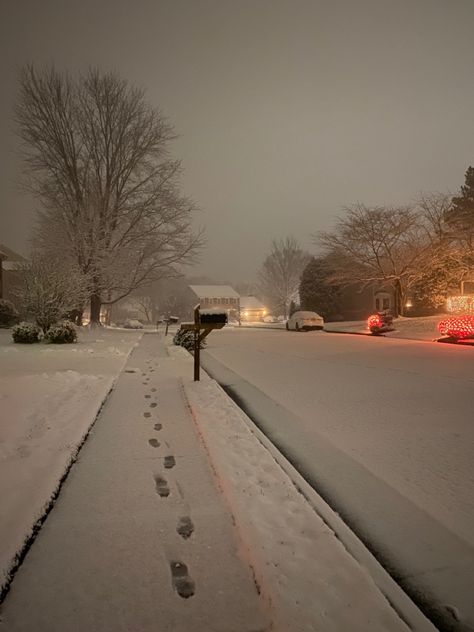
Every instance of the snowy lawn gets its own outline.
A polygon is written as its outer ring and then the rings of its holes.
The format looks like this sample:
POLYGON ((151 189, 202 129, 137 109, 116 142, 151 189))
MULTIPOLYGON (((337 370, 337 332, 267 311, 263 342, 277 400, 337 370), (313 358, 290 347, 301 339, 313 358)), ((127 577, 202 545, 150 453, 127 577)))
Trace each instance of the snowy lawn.
POLYGON ((449 315, 445 314, 443 315, 429 316, 412 318, 400 317, 394 321, 395 331, 387 333, 387 337, 404 338, 432 340, 442 337, 438 329, 438 323, 449 315))
POLYGON ((77 449, 88 430, 118 374, 122 369, 131 350, 141 337, 142 332, 101 330, 97 332, 85 331, 79 334, 79 343, 72 345, 52 345, 42 344, 27 345, 13 344, 10 330, 0 330, 0 496, 2 500, 2 509, 0 517, 0 587, 4 585, 16 556, 31 533, 33 525, 42 515, 77 449))
MULTIPOLYGON (((442 315, 409 318, 407 317, 399 317, 393 321, 394 331, 383 334, 388 337, 423 340, 433 340, 442 337, 438 330, 438 323, 448 315, 442 315)), ((353 321, 349 322, 331 322, 325 324, 324 329, 329 332, 365 333, 369 335, 366 321, 353 321)))

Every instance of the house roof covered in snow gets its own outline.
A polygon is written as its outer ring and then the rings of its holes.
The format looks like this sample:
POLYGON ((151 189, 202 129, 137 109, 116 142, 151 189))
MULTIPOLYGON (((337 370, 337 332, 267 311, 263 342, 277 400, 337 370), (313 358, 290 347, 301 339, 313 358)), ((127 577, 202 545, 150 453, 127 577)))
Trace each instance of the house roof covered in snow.
POLYGON ((242 310, 261 310, 265 309, 264 304, 254 296, 244 296, 240 298, 240 306, 242 310))
POLYGON ((208 298, 239 298, 239 294, 230 286, 226 285, 189 285, 190 289, 201 299, 208 298))
POLYGON ((26 259, 21 255, 12 250, 6 246, 0 243, 0 261, 3 262, 3 266, 2 266, 4 270, 14 269, 16 264, 26 262, 26 259))
POLYGON ((24 262, 25 258, 21 255, 12 250, 3 244, 0 243, 0 258, 7 261, 11 261, 24 262))

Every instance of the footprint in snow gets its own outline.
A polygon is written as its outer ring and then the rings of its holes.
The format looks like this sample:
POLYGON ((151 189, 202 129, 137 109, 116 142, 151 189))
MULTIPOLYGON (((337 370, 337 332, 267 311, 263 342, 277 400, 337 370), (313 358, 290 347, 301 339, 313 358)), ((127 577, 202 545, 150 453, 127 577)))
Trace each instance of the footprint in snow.
POLYGON ((189 575, 186 564, 178 561, 172 561, 170 564, 172 579, 172 585, 180 597, 187 599, 195 594, 195 583, 189 575))
POLYGON ((158 475, 155 475, 154 478, 155 482, 156 490, 160 497, 168 497, 170 494, 170 490, 167 481, 162 477, 158 475))
POLYGON ((188 516, 184 516, 179 518, 178 524, 176 529, 178 534, 184 539, 188 539, 192 534, 194 530, 194 526, 190 517, 188 516))
POLYGON ((166 469, 170 469, 174 467, 176 463, 175 458, 175 457, 171 455, 169 456, 165 456, 164 459, 164 466, 166 469))

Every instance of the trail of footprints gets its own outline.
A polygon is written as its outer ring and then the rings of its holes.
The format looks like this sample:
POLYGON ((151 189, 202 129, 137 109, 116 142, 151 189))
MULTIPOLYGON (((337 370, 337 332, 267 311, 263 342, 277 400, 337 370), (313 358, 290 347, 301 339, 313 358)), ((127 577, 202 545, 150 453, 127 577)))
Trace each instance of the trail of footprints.
MULTIPOLYGON (((180 597, 187 599, 191 597, 195 594, 195 583, 189 574, 187 566, 181 561, 171 560, 170 566, 172 586, 180 597)), ((194 526, 190 517, 186 515, 179 517, 176 529, 177 533, 185 540, 189 539, 194 531, 194 526)), ((154 480, 156 493, 162 498, 168 498, 171 493, 169 485, 165 477, 160 474, 154 474, 154 480)), ((174 468, 176 464, 176 458, 172 455, 166 455, 163 459, 163 465, 165 469, 170 469, 174 468)), ((148 444, 153 448, 157 449, 162 445, 155 437, 148 439, 148 444)), ((141 376, 146 379, 141 383, 148 388, 150 379, 144 371, 141 376)), ((147 400, 152 399, 151 393, 155 393, 157 389, 153 386, 147 394, 143 397, 147 400)), ((163 427, 162 423, 157 422, 152 426, 156 432, 160 432, 163 427)), ((143 416, 146 420, 152 418, 152 413, 144 410, 143 416)), ((148 369, 150 373, 154 372, 150 361, 147 361, 148 369)), ((151 402, 148 407, 153 409, 157 407, 157 402, 151 402)), ((176 483, 179 490, 180 484, 176 483)))

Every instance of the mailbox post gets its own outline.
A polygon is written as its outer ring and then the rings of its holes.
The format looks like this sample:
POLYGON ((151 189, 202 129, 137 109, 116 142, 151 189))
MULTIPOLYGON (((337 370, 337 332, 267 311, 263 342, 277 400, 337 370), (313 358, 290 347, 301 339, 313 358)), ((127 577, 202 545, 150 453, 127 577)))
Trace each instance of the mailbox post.
POLYGON ((166 318, 164 322, 166 323, 165 336, 169 335, 168 334, 168 329, 170 324, 175 324, 178 322, 179 318, 174 316, 170 316, 166 318))
POLYGON ((224 312, 215 312, 209 311, 202 313, 200 311, 200 304, 197 304, 194 309, 194 322, 184 323, 181 324, 181 329, 194 332, 194 381, 200 381, 200 351, 201 343, 213 329, 222 329, 227 322, 227 314, 224 312))

